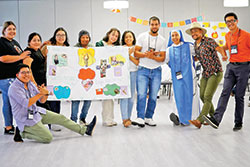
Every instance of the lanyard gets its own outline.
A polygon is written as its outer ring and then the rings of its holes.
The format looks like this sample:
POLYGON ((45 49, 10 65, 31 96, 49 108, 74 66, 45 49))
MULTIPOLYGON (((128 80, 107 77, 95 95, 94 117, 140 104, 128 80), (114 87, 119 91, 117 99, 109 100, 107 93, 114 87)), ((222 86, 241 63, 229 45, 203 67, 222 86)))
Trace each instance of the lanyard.
MULTIPOLYGON (((150 33, 148 36, 148 48, 150 48, 150 33)), ((156 36, 155 43, 155 47, 154 48, 156 52, 156 48, 158 36, 156 36)))
MULTIPOLYGON (((33 96, 31 96, 31 91, 30 93, 29 89, 27 84, 27 89, 24 88, 26 92, 26 98, 29 99, 33 96), (28 91, 28 95, 27 93, 28 91)), ((32 110, 35 109, 33 105, 33 103, 31 106, 32 110)))
POLYGON ((16 45, 15 44, 12 40, 11 42, 10 42, 13 47, 18 54, 21 54, 22 52, 21 48, 20 48, 16 45))
MULTIPOLYGON (((173 58, 174 62, 175 69, 177 69, 177 67, 178 67, 176 62, 178 61, 176 61, 177 59, 176 60, 177 56, 175 54, 175 49, 177 51, 178 50, 176 46, 175 48, 173 45, 173 52, 174 60, 173 58)), ((182 60, 182 47, 180 44, 180 62, 179 67, 180 67, 177 71, 177 72, 181 72, 182 60)))
MULTIPOLYGON (((238 34, 237 39, 236 45, 238 45, 238 41, 240 36, 240 33, 241 29, 239 29, 239 33, 238 31, 237 36, 238 34)), ((230 51, 231 49, 231 45, 232 41, 231 43, 232 37, 232 32, 230 35, 230 41, 229 39, 230 43, 229 41, 230 51)))

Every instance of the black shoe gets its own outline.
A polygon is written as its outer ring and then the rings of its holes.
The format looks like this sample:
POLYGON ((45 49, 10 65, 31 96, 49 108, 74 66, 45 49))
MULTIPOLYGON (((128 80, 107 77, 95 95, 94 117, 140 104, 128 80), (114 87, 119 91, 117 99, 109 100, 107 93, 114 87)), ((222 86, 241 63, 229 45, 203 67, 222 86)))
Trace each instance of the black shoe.
POLYGON ((216 129, 218 128, 219 124, 215 119, 215 118, 211 116, 212 117, 209 117, 205 115, 202 116, 202 117, 204 120, 205 121, 211 126, 216 129))
POLYGON ((86 125, 86 121, 85 118, 81 118, 83 119, 80 119, 80 124, 82 124, 86 125))
POLYGON ((20 134, 19 128, 17 127, 16 126, 15 134, 13 140, 16 142, 23 142, 22 138, 20 134))
POLYGON ((95 115, 93 119, 87 126, 86 124, 87 128, 87 129, 85 133, 86 134, 90 136, 92 136, 93 131, 96 125, 96 117, 95 115))
POLYGON ((7 135, 14 135, 15 131, 15 128, 12 124, 12 128, 8 130, 5 128, 4 129, 4 134, 7 135))
POLYGON ((171 113, 169 117, 170 117, 170 120, 175 124, 173 125, 178 125, 176 126, 180 125, 179 119, 177 115, 173 113, 171 113))
POLYGON ((242 129, 242 123, 235 123, 234 128, 233 126, 233 131, 237 131, 242 129))

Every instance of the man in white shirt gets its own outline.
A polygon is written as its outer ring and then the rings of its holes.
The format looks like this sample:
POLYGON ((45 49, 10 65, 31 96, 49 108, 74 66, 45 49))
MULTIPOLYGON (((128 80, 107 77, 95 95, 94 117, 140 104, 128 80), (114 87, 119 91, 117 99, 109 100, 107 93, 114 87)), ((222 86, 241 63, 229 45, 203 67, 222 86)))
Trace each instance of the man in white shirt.
POLYGON ((161 82, 161 66, 165 59, 165 50, 166 48, 165 43, 165 39, 158 33, 160 26, 160 19, 154 16, 149 19, 150 32, 145 32, 139 35, 137 41, 135 49, 135 57, 139 58, 139 63, 137 75, 137 118, 132 123, 133 125, 137 125, 144 128, 145 124, 151 126, 156 126, 156 123, 152 120, 153 116, 156 105, 157 95, 160 88, 161 82), (147 107, 146 109, 147 92, 149 96, 148 99, 147 107))

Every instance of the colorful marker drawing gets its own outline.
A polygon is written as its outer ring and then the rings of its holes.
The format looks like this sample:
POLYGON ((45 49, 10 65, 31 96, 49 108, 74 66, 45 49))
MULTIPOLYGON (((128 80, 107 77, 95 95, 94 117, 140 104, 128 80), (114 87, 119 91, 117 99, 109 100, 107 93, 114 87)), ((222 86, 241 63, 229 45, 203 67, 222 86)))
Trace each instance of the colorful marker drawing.
POLYGON ((124 64, 126 60, 124 57, 119 54, 118 55, 112 56, 109 57, 109 64, 111 64, 111 66, 116 67, 116 66, 120 66, 124 65, 124 64))
POLYGON ((58 66, 59 67, 67 66, 68 64, 67 55, 65 54, 56 54, 52 56, 54 65, 58 66))
POLYGON ((61 86, 55 86, 54 85, 53 92, 57 99, 65 99, 69 98, 71 90, 70 90, 69 86, 63 86, 65 87, 61 86))
POLYGON ((122 75, 122 68, 120 67, 114 67, 114 76, 117 77, 121 77, 122 75))
POLYGON ((106 70, 110 68, 111 66, 107 64, 107 60, 105 59, 101 59, 100 61, 100 65, 95 68, 98 70, 100 70, 100 76, 101 78, 105 78, 106 76, 106 70))
POLYGON ((116 96, 114 95, 120 94, 120 86, 119 86, 116 84, 110 84, 112 85, 108 84, 103 88, 103 91, 106 96, 107 95, 116 96))
POLYGON ((49 75, 52 76, 56 76, 56 65, 50 65, 49 68, 49 75))
POLYGON ((85 90, 87 91, 91 88, 94 83, 92 80, 87 80, 89 81, 82 81, 82 84, 85 90))
POLYGON ((80 69, 79 73, 78 74, 78 78, 82 80, 83 80, 92 79, 90 80, 94 79, 96 74, 95 75, 95 71, 89 68, 85 69, 80 69))
POLYGON ((87 49, 83 48, 79 49, 78 48, 79 64, 80 66, 84 66, 87 67, 95 63, 96 59, 95 61, 95 50, 92 48, 87 49))
POLYGON ((96 90, 96 95, 103 95, 103 89, 101 88, 97 89, 96 90))

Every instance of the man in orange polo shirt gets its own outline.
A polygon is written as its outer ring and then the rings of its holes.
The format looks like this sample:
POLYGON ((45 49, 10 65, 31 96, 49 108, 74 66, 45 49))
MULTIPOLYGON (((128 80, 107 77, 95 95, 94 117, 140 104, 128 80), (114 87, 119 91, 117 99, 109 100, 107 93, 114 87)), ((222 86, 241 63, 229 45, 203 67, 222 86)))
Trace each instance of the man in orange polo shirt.
POLYGON ((210 124, 213 128, 218 128, 219 125, 225 112, 232 88, 235 86, 235 99, 236 103, 235 110, 235 118, 234 122, 235 124, 233 130, 236 131, 241 129, 243 124, 244 104, 244 97, 246 88, 248 81, 248 77, 250 70, 250 33, 249 33, 237 27, 238 19, 235 13, 227 13, 224 18, 225 22, 227 26, 230 31, 226 35, 226 43, 223 47, 224 50, 229 50, 230 55, 229 64, 227 64, 224 80, 223 89, 220 97, 218 103, 216 111, 213 117, 203 116, 203 119, 210 124))

